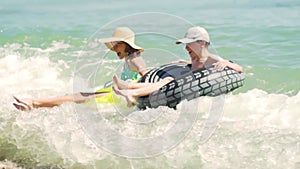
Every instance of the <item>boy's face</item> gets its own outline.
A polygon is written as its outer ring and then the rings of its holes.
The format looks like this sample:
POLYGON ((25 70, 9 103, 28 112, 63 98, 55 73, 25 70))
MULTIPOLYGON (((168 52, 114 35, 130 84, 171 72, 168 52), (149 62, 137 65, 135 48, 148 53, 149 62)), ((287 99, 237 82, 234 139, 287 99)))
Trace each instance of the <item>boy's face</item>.
POLYGON ((192 59, 195 58, 199 57, 201 53, 199 52, 201 52, 200 43, 196 41, 196 42, 187 43, 186 45, 186 49, 192 59))

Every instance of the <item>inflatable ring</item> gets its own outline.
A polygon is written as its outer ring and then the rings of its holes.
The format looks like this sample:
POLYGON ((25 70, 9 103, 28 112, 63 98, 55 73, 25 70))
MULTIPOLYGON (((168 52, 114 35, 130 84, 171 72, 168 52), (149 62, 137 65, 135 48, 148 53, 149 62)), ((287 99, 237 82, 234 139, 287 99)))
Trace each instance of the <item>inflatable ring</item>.
POLYGON ((167 106, 171 108, 176 108, 177 103, 178 104, 185 99, 189 100, 203 96, 215 96, 228 93, 242 86, 243 86, 245 77, 243 73, 239 73, 231 69, 226 68, 222 71, 218 71, 212 67, 204 68, 193 71, 192 72, 189 65, 181 63, 183 64, 170 64, 164 65, 156 69, 152 69, 145 75, 141 78, 139 82, 148 82, 152 83, 171 75, 176 78, 161 88, 157 91, 147 96, 137 98, 137 107, 141 109, 152 108, 156 108, 160 106, 167 106))

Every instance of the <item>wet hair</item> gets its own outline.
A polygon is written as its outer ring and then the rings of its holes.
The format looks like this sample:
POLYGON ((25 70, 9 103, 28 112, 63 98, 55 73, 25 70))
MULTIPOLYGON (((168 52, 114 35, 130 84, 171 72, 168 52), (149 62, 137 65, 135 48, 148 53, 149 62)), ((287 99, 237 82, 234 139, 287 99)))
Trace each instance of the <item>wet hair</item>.
POLYGON ((139 55, 140 51, 137 49, 132 48, 130 45, 124 42, 122 42, 126 44, 125 51, 128 55, 130 55, 136 52, 138 52, 139 55))
POLYGON ((112 42, 112 47, 113 45, 112 50, 114 50, 115 45, 120 44, 125 44, 125 49, 124 50, 127 54, 128 56, 133 54, 134 53, 140 54, 140 51, 137 49, 132 48, 128 43, 121 41, 115 41, 117 42, 112 42))

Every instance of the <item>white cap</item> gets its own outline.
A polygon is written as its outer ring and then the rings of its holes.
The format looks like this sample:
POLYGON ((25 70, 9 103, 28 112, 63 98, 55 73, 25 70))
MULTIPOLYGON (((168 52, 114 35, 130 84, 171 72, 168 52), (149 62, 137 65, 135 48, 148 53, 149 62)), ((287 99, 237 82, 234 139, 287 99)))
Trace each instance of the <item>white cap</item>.
POLYGON ((195 42, 196 41, 201 40, 205 41, 209 43, 210 42, 210 38, 208 32, 203 27, 197 26, 198 27, 193 27, 188 29, 183 39, 180 39, 176 41, 176 44, 187 43, 195 42))

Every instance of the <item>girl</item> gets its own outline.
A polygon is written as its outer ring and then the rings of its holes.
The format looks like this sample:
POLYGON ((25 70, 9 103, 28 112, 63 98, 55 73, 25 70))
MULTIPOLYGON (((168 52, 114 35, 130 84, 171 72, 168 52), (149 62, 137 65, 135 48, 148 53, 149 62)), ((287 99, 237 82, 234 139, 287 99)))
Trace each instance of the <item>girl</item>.
MULTIPOLYGON (((140 53, 145 50, 135 44, 135 35, 133 31, 127 27, 119 27, 114 30, 112 37, 108 38, 100 39, 100 42, 104 43, 108 48, 116 53, 119 58, 125 60, 123 71, 121 75, 121 79, 124 80, 132 79, 133 80, 137 79, 139 76, 143 76, 146 72, 146 65, 140 53)), ((69 95, 50 98, 42 99, 20 99, 14 96, 15 102, 13 104, 17 109, 22 110, 30 110, 34 108, 59 106, 65 102, 70 102, 81 103, 85 102, 90 99, 98 98, 103 97, 111 97, 112 88, 111 87, 92 93, 78 93, 69 95)))

